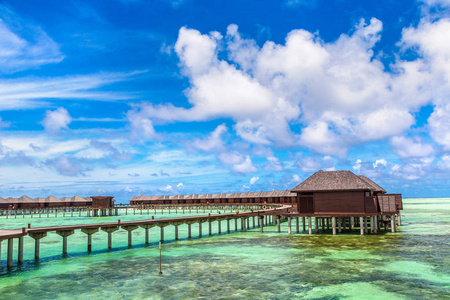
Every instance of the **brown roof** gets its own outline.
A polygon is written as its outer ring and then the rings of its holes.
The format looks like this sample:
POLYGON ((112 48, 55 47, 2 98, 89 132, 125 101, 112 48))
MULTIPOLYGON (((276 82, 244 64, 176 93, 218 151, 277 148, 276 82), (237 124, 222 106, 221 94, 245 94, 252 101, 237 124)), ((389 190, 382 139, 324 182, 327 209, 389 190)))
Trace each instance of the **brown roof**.
POLYGON ((374 188, 370 185, 367 182, 350 171, 346 170, 342 171, 324 171, 320 170, 309 177, 290 191, 295 192, 303 192, 338 191, 347 191, 370 190, 374 190, 374 188))
POLYGON ((370 179, 363 175, 358 175, 358 176, 371 186, 372 186, 373 190, 377 192, 381 192, 386 193, 386 190, 385 190, 380 186, 374 182, 370 179))

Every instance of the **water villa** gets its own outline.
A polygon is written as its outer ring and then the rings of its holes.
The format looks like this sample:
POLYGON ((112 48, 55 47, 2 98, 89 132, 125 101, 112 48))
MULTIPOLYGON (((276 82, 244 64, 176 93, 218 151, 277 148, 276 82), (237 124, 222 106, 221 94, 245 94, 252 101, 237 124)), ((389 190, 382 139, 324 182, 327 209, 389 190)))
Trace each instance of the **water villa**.
MULTIPOLYGON (((347 171, 318 171, 292 189, 283 191, 189 195, 163 196, 135 196, 130 201, 130 205, 120 206, 114 205, 113 197, 97 196, 85 198, 78 197, 58 199, 54 197, 32 199, 26 196, 6 199, 0 198, 3 210, 8 209, 7 217, 11 212, 11 205, 17 218, 17 208, 22 208, 22 215, 26 211, 24 207, 42 207, 42 210, 52 211, 51 205, 69 207, 72 216, 74 210, 78 208, 80 217, 83 205, 87 216, 106 216, 118 215, 118 209, 125 210, 125 215, 130 208, 135 215, 137 209, 142 216, 143 211, 157 210, 170 209, 181 210, 182 215, 190 209, 217 210, 217 214, 207 214, 192 216, 180 216, 158 219, 153 218, 135 221, 100 223, 31 228, 29 223, 28 228, 5 230, 0 230, 0 246, 2 240, 7 240, 7 267, 13 267, 13 240, 18 239, 18 264, 23 263, 23 238, 28 235, 35 240, 35 259, 39 260, 40 240, 46 236, 48 232, 55 232, 63 238, 63 255, 67 253, 67 239, 76 230, 80 230, 87 235, 88 244, 87 249, 91 251, 92 235, 102 230, 108 234, 108 250, 112 247, 112 234, 120 228, 128 232, 128 246, 132 246, 132 232, 140 227, 145 230, 145 244, 149 243, 149 228, 160 227, 160 241, 164 241, 164 227, 171 225, 175 228, 175 240, 178 240, 178 226, 184 225, 188 226, 188 238, 191 238, 191 225, 198 224, 200 238, 202 234, 202 223, 209 222, 209 235, 212 234, 212 222, 218 222, 218 234, 222 233, 221 222, 226 222, 226 232, 231 232, 230 221, 234 220, 234 230, 238 232, 238 223, 243 232, 251 228, 250 222, 262 232, 265 225, 275 225, 281 233, 280 223, 287 220, 288 234, 292 234, 292 222, 296 221, 296 233, 300 233, 300 226, 302 222, 303 231, 312 234, 314 229, 316 233, 330 231, 333 235, 358 228, 360 234, 375 233, 383 227, 387 232, 389 225, 392 232, 396 232, 396 226, 401 225, 400 212, 403 208, 401 194, 387 194, 385 190, 367 177, 347 171), (230 212, 219 213, 219 208, 230 212)), ((58 211, 54 209, 56 215, 58 211)))

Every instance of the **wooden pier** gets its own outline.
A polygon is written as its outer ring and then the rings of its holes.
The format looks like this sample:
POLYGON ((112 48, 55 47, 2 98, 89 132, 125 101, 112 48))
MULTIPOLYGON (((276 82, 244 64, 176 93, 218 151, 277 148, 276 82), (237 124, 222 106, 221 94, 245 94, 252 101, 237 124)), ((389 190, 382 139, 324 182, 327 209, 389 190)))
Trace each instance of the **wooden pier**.
MULTIPOLYGON (((62 253, 65 256, 68 252, 68 237, 74 234, 75 230, 80 230, 87 235, 87 251, 91 253, 92 247, 92 234, 98 233, 100 229, 108 234, 108 249, 112 249, 112 233, 116 231, 120 228, 128 231, 128 246, 132 247, 132 232, 140 227, 145 230, 145 244, 149 244, 149 229, 155 227, 160 227, 160 241, 164 243, 164 228, 170 225, 175 226, 175 240, 178 240, 178 226, 182 224, 187 224, 189 231, 189 238, 192 238, 190 229, 192 224, 199 224, 199 237, 202 237, 201 224, 205 222, 209 222, 209 235, 212 235, 212 228, 211 223, 216 222, 227 221, 227 233, 230 233, 230 220, 235 220, 235 231, 239 230, 238 224, 240 223, 240 229, 245 232, 250 226, 250 219, 252 219, 253 227, 256 227, 255 218, 257 218, 262 233, 264 224, 273 223, 273 215, 271 219, 271 214, 282 213, 287 213, 292 206, 274 205, 272 209, 265 210, 263 209, 241 212, 212 214, 197 216, 188 216, 160 219, 152 219, 122 222, 119 220, 113 223, 82 224, 78 225, 57 226, 4 230, 0 230, 0 258, 1 256, 1 242, 7 239, 7 268, 13 267, 13 252, 14 239, 18 239, 17 248, 17 264, 23 264, 23 238, 28 235, 35 240, 34 259, 39 261, 40 244, 40 240, 47 236, 47 232, 55 232, 63 238, 62 253)), ((207 209, 196 205, 194 209, 207 209)), ((221 228, 219 225, 219 234, 221 234, 221 228)), ((208 206, 209 209, 215 206, 208 206)), ((185 206, 183 209, 188 210, 185 206)), ((128 210, 128 206, 124 209, 128 210)))
MULTIPOLYGON (((290 205, 283 205, 277 204, 268 209, 261 209, 237 212, 211 214, 196 216, 180 216, 162 219, 151 219, 121 222, 121 221, 105 223, 58 226, 4 230, 0 230, 0 258, 1 256, 1 242, 7 239, 7 268, 13 268, 14 240, 17 240, 17 265, 23 264, 23 238, 28 235, 35 240, 34 258, 37 262, 40 257, 40 240, 47 236, 47 232, 55 232, 62 237, 62 254, 65 255, 69 252, 68 239, 76 230, 80 230, 87 235, 87 252, 92 252, 92 235, 102 231, 108 233, 108 249, 112 249, 112 234, 120 229, 126 230, 128 234, 128 247, 132 247, 132 236, 134 230, 141 228, 145 230, 145 245, 149 244, 149 230, 154 227, 159 227, 160 242, 165 242, 164 230, 165 226, 175 226, 174 237, 178 241, 178 226, 185 224, 188 228, 188 239, 192 238, 191 230, 192 224, 199 224, 199 238, 203 237, 202 224, 208 221, 208 235, 212 235, 212 222, 219 222, 218 229, 218 234, 222 234, 221 222, 226 220, 226 234, 231 232, 231 221, 234 220, 234 231, 240 230, 244 232, 252 228, 260 227, 260 233, 264 232, 264 226, 275 225, 277 232, 281 232, 281 222, 287 220, 288 234, 293 234, 292 226, 295 220, 295 232, 300 234, 300 227, 307 234, 320 233, 329 233, 335 234, 357 230, 362 235, 379 232, 383 227, 385 232, 388 228, 384 224, 390 225, 390 231, 395 232, 397 227, 400 223, 400 218, 396 215, 389 216, 377 214, 303 214, 296 212, 296 208, 290 205)), ((202 213, 202 209, 220 209, 214 205, 188 207, 184 205, 181 209, 185 211, 198 211, 202 213)), ((153 209, 159 212, 172 209, 172 213, 178 214, 175 207, 166 206, 158 208, 153 206, 153 209)), ((135 213, 137 208, 123 207, 127 212, 130 208, 135 213)), ((145 211, 143 206, 138 211, 145 211)), ((220 208, 225 208, 228 206, 221 205, 220 208)), ((255 204, 250 207, 255 208, 255 204)), ((231 206, 231 210, 236 207, 231 206)))

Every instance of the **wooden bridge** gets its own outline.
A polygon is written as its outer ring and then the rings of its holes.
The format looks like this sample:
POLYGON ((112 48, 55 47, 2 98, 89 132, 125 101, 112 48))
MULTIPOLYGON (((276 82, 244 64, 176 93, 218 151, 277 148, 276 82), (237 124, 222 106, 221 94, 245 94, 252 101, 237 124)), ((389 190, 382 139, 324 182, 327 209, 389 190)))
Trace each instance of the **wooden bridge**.
POLYGON ((202 237, 202 223, 209 222, 209 235, 212 235, 212 222, 218 221, 218 233, 222 234, 221 221, 227 220, 227 225, 226 232, 230 233, 230 220, 234 220, 235 231, 237 231, 239 222, 242 232, 250 228, 250 220, 251 218, 255 229, 255 218, 257 218, 261 232, 263 232, 264 225, 273 224, 275 215, 279 225, 282 214, 289 214, 290 205, 270 205, 274 208, 253 210, 242 212, 212 214, 197 216, 184 216, 171 218, 139 220, 135 221, 118 222, 57 226, 31 228, 27 228, 6 230, 0 230, 0 247, 3 240, 7 240, 7 268, 13 267, 13 252, 14 239, 18 239, 17 254, 17 262, 19 265, 23 263, 23 251, 24 245, 23 240, 24 236, 29 236, 35 240, 35 248, 34 253, 35 260, 39 260, 40 242, 42 238, 46 237, 48 232, 55 232, 63 238, 62 253, 64 255, 68 254, 67 241, 69 236, 73 234, 75 230, 80 230, 87 235, 87 251, 91 253, 92 245, 92 235, 101 230, 108 234, 108 249, 112 249, 112 233, 121 228, 128 231, 128 246, 132 247, 132 232, 136 229, 140 227, 145 230, 145 244, 149 244, 149 229, 155 227, 160 227, 160 241, 164 242, 164 227, 171 225, 175 227, 175 240, 178 240, 178 226, 182 224, 188 224, 188 238, 192 238, 191 231, 192 224, 199 223, 199 237, 202 237))

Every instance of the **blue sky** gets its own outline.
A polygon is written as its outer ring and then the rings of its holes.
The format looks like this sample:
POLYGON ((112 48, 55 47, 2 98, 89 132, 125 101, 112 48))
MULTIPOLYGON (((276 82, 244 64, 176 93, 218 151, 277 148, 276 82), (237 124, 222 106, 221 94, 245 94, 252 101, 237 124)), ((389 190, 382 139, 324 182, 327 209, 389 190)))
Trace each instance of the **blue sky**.
POLYGON ((317 170, 350 170, 370 177, 390 192, 400 192, 409 197, 450 196, 450 0, 396 1, 309 1, 297 0, 275 1, 114 0, 108 1, 2 1, 0 5, 0 192, 2 197, 28 195, 32 197, 109 194, 124 202, 135 195, 264 191, 290 189, 317 170))

